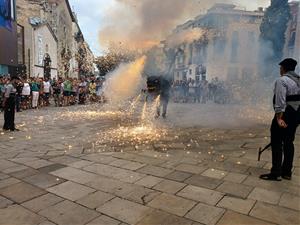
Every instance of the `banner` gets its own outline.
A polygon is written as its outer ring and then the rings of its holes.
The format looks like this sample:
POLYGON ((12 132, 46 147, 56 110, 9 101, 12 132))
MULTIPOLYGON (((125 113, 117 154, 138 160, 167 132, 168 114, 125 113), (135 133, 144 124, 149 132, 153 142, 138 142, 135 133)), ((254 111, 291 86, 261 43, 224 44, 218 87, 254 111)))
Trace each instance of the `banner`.
POLYGON ((12 29, 12 14, 13 6, 11 5, 12 1, 10 0, 0 0, 0 27, 4 27, 10 30, 12 29))

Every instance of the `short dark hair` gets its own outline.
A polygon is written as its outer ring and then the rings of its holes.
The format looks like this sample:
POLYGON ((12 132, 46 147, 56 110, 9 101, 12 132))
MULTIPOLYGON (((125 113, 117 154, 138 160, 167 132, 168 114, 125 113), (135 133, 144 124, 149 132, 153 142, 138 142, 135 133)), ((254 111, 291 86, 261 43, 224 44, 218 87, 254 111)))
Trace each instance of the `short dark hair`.
POLYGON ((297 64, 298 64, 297 61, 291 58, 287 58, 285 59, 281 62, 278 64, 283 67, 286 72, 293 71, 295 71, 297 64))

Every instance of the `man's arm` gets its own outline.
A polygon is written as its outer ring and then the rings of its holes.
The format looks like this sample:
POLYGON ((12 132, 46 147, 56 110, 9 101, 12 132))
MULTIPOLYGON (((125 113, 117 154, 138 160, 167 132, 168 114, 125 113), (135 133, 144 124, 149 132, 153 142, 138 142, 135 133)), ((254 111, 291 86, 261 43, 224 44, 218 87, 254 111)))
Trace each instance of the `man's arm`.
POLYGON ((2 106, 5 107, 7 99, 8 99, 11 91, 11 87, 10 86, 6 86, 5 89, 3 97, 4 95, 4 97, 2 105, 3 104, 2 106))
POLYGON ((287 127, 287 125, 283 119, 283 115, 285 111, 286 107, 286 103, 287 87, 284 81, 280 79, 276 81, 275 86, 275 103, 274 107, 276 115, 277 122, 280 127, 285 128, 287 127))

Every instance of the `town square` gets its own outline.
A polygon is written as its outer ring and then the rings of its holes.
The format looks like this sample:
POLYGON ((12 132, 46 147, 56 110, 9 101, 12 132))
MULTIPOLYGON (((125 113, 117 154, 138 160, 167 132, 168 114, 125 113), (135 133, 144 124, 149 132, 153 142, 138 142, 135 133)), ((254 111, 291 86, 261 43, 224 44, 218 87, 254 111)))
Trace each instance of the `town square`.
POLYGON ((255 1, 237 0, 228 1, 182 0, 0 0, 0 104, 0 196, 0 225, 295 225, 300 224, 300 131, 296 129, 300 123, 300 36, 300 1, 276 0, 255 1))

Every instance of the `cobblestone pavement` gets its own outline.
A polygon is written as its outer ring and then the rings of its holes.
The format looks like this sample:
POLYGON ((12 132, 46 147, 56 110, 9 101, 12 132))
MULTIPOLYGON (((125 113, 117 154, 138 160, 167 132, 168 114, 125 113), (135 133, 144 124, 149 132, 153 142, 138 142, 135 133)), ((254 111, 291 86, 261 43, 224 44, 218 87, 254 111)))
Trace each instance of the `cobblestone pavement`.
MULTIPOLYGON (((180 128, 161 121, 156 122, 155 128, 140 126, 133 126, 134 122, 123 112, 104 111, 96 110, 94 105, 85 107, 55 108, 23 112, 17 115, 17 123, 22 131, 15 133, 0 133, 0 224, 7 225, 15 224, 20 225, 79 225, 83 224, 94 225, 193 225, 206 224, 231 225, 300 224, 299 214, 300 206, 300 159, 297 151, 294 162, 295 168, 292 181, 269 182, 258 180, 258 174, 270 171, 270 151, 263 154, 261 162, 257 162, 257 148, 269 143, 268 125, 258 125, 252 128, 226 129, 218 129, 199 127, 191 127, 180 128)), ((300 148, 300 138, 298 133, 296 140, 296 150, 300 148)), ((1 117, 0 124, 4 121, 1 117)))

